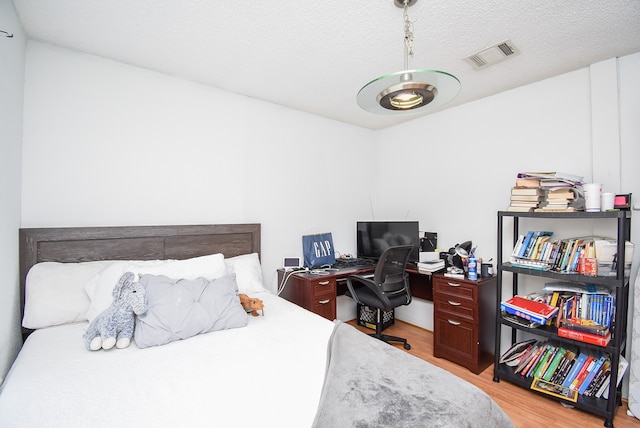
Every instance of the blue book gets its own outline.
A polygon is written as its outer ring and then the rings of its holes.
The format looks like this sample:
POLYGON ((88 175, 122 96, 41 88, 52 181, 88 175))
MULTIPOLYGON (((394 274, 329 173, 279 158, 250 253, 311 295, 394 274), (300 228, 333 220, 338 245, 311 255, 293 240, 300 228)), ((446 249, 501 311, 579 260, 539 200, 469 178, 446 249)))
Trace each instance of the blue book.
POLYGON ((566 378, 565 379, 562 385, 569 388, 575 378, 587 359, 587 355, 583 353, 580 353, 566 378))
POLYGON ((606 357, 601 357, 593 363, 594 365, 589 373, 580 386, 578 391, 581 396, 586 390, 593 379, 600 369, 604 363, 606 357))
POLYGON ((551 236, 554 232, 544 231, 533 231, 532 234, 531 239, 528 245, 528 247, 525 251, 524 255, 522 257, 526 258, 530 258, 533 256, 533 252, 536 246, 536 244, 541 237, 547 236, 551 236))
POLYGON ((523 241, 522 246, 518 254, 516 255, 519 257, 523 257, 527 248, 528 248, 530 242, 533 234, 535 232, 531 231, 528 231, 523 241))

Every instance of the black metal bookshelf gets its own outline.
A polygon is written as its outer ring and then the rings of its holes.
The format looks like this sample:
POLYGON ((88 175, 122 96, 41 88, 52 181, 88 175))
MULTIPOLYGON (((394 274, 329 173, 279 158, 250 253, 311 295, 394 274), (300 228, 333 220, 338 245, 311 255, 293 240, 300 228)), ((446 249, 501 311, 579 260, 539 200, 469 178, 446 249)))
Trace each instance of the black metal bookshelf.
MULTIPOLYGON (((555 326, 542 326, 531 328, 517 324, 498 316, 496 323, 496 344, 495 348, 494 381, 504 380, 529 390, 533 379, 514 372, 515 368, 500 363, 502 332, 504 328, 511 330, 511 344, 516 343, 517 332, 522 331, 551 340, 558 344, 587 352, 595 353, 600 352, 608 354, 611 362, 611 380, 607 399, 579 395, 576 402, 564 402, 578 408, 604 418, 604 426, 613 428, 613 418, 621 402, 621 385, 616 384, 620 355, 625 356, 627 327, 627 313, 629 294, 629 277, 625 277, 625 242, 630 239, 630 231, 631 211, 595 212, 520 212, 498 211, 497 267, 497 285, 496 302, 498 309, 503 298, 504 272, 512 272, 511 295, 518 295, 518 276, 525 275, 578 283, 589 283, 607 286, 616 296, 615 324, 612 330, 612 338, 606 348, 558 336, 555 326), (512 248, 516 244, 520 231, 519 219, 524 218, 557 220, 561 229, 563 221, 575 219, 591 219, 597 221, 617 221, 617 249, 618 259, 617 268, 614 275, 606 276, 591 276, 562 273, 549 270, 531 269, 513 265, 505 260, 503 249, 505 242, 505 218, 513 219, 512 248)), ((556 401, 564 400, 532 390, 531 393, 537 393, 556 401)))

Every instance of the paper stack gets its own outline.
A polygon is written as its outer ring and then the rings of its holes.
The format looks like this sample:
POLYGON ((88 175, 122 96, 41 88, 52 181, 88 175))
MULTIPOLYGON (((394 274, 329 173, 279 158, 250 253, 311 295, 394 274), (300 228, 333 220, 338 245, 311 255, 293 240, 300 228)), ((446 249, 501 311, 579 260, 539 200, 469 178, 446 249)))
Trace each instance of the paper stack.
POLYGON ((420 273, 430 274, 441 270, 445 268, 445 261, 442 259, 432 259, 428 260, 424 260, 417 263, 417 268, 420 273))

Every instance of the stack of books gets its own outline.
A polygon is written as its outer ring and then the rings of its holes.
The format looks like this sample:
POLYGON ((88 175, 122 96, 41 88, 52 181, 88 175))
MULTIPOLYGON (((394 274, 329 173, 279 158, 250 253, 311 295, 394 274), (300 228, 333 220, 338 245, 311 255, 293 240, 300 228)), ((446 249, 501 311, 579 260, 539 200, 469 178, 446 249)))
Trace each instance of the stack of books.
POLYGON ((515 185, 511 190, 511 202, 506 211, 527 212, 531 211, 554 212, 570 212, 582 210, 584 206, 584 200, 580 191, 583 177, 559 172, 522 172, 517 175, 515 185))
POLYGON ((526 187, 515 185, 511 190, 510 204, 506 211, 530 212, 539 206, 541 202, 545 200, 546 191, 540 187, 526 187))
POLYGON ((417 268, 420 273, 430 274, 441 270, 445 268, 445 261, 442 259, 432 260, 425 260, 417 263, 417 268))
POLYGON ((576 318, 572 318, 570 319, 562 319, 558 331, 558 336, 596 345, 602 347, 606 347, 610 341, 611 337, 611 333, 608 327, 587 320, 576 318))
POLYGON ((549 188, 545 196, 545 200, 540 202, 542 203, 534 211, 547 212, 573 212, 578 211, 576 207, 572 205, 575 200, 577 195, 579 195, 576 188, 572 187, 549 188))

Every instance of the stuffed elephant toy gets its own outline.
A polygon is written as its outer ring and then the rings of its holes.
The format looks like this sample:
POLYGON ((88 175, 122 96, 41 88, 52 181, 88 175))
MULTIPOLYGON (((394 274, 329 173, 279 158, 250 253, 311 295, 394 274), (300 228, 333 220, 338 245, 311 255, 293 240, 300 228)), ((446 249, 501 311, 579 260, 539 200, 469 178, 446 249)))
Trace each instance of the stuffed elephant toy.
POLYGON ((83 337, 87 349, 93 351, 101 349, 111 349, 114 345, 119 349, 128 347, 134 330, 135 316, 145 313, 147 309, 145 298, 146 293, 144 287, 135 281, 135 275, 129 271, 121 276, 113 290, 113 302, 111 306, 98 315, 90 324, 83 337))

